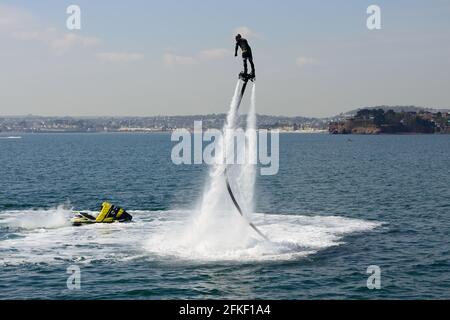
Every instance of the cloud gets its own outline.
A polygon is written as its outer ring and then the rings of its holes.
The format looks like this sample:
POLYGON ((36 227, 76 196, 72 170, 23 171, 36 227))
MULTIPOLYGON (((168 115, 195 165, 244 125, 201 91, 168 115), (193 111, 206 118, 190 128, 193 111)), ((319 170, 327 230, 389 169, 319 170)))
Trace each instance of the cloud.
POLYGON ((163 60, 165 65, 169 66, 180 65, 193 65, 197 63, 197 61, 194 57, 188 56, 183 56, 177 55, 170 53, 165 53, 163 56, 163 60))
POLYGON ((111 62, 133 62, 141 60, 144 58, 144 55, 140 53, 128 52, 101 52, 103 53, 98 53, 96 54, 96 58, 102 61, 111 62))
POLYGON ((100 41, 97 37, 91 37, 83 36, 72 33, 66 33, 55 38, 50 41, 50 46, 56 54, 61 54, 75 47, 87 47, 99 45, 100 41))
POLYGON ((25 11, 19 8, 11 6, 0 4, 0 32, 7 32, 21 29, 25 27, 33 24, 33 20, 32 15, 25 11))
POLYGON ((209 60, 221 59, 230 56, 231 58, 231 51, 226 49, 221 48, 218 48, 214 49, 209 49, 201 51, 198 53, 199 58, 209 60))
POLYGON ((307 65, 313 65, 318 64, 319 61, 317 59, 313 58, 306 57, 302 56, 301 56, 296 59, 296 65, 299 67, 303 67, 307 65))
POLYGON ((247 39, 254 38, 261 38, 261 35, 253 31, 248 27, 244 26, 240 26, 240 27, 235 28, 233 32, 233 36, 235 36, 236 34, 240 34, 245 38, 249 38, 247 39))
POLYGON ((192 56, 183 56, 171 53, 165 53, 163 56, 163 61, 166 66, 173 66, 178 65, 185 66, 198 64, 202 61, 223 59, 223 58, 231 56, 231 51, 227 49, 219 48, 215 48, 211 49, 207 49, 200 51, 196 54, 192 56))
POLYGON ((27 41, 40 41, 49 44, 56 39, 61 36, 55 28, 40 29, 38 28, 27 28, 23 30, 15 30, 10 33, 10 37, 16 40, 27 41))
POLYGON ((35 31, 18 31, 16 32, 12 32, 11 35, 12 38, 18 40, 26 41, 31 40, 40 40, 44 38, 45 34, 41 33, 43 32, 35 31))
POLYGON ((11 38, 21 41, 36 41, 41 42, 47 45, 54 53, 58 54, 62 54, 71 49, 77 47, 88 47, 97 45, 101 42, 99 38, 79 35, 74 33, 61 33, 56 30, 57 29, 49 28, 48 29, 39 31, 16 31, 11 33, 11 38))
POLYGON ((5 35, 10 38, 20 41, 34 41, 43 43, 56 54, 62 54, 71 49, 77 47, 88 47, 96 45, 100 43, 100 39, 95 37, 85 36, 74 33, 70 33, 56 30, 55 28, 46 28, 36 22, 32 14, 20 8, 16 7, 0 5, 0 33, 5 35))

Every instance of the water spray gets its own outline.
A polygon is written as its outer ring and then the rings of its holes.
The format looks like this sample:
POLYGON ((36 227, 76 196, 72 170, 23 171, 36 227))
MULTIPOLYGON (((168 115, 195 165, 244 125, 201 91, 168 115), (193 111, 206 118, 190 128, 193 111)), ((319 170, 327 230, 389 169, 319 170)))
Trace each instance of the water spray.
MULTIPOLYGON (((248 221, 244 214, 242 209, 233 193, 230 183, 227 167, 224 172, 227 190, 234 205, 239 213, 242 217, 253 230, 266 241, 270 241, 252 222, 248 221)), ((237 100, 235 106, 235 110, 233 110, 234 104, 232 102, 232 110, 230 110, 227 126, 234 129, 235 119, 236 115, 238 111, 243 98, 244 93, 248 83, 248 79, 243 81, 243 83, 240 95, 237 100)), ((248 129, 254 129, 255 123, 255 85, 253 85, 252 95, 251 100, 251 109, 247 120, 248 124, 248 129)))

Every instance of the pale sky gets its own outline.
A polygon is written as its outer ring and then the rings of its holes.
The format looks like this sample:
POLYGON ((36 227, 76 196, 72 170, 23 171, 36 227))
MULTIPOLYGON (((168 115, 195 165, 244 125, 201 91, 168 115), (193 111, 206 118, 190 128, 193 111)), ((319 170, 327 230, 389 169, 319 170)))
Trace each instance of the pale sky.
POLYGON ((99 115, 122 116, 183 115, 226 112, 242 65, 242 59, 233 57, 234 35, 238 31, 244 34, 252 45, 257 74, 257 112, 271 115, 332 116, 355 108, 376 105, 412 105, 442 108, 450 108, 450 0, 418 0, 274 1, 263 0, 119 1, 56 0, 26 1, 0 1, 0 115, 49 115, 94 116, 99 115), (66 27, 66 9, 71 3, 81 7, 81 30, 70 31, 66 27), (366 26, 367 8, 371 3, 381 7, 381 30, 368 30, 366 26))

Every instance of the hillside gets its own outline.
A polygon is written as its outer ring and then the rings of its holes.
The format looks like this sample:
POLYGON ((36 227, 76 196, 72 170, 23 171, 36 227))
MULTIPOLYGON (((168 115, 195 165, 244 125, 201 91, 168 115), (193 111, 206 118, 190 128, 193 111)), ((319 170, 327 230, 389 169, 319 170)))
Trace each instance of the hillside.
POLYGON ((421 133, 425 134, 438 133, 450 133, 450 113, 420 111, 418 112, 413 111, 405 112, 407 111, 396 112, 391 109, 387 110, 373 109, 362 109, 357 111, 355 115, 344 120, 330 122, 329 128, 329 132, 333 134, 374 134, 387 133, 391 134, 404 133, 421 133))

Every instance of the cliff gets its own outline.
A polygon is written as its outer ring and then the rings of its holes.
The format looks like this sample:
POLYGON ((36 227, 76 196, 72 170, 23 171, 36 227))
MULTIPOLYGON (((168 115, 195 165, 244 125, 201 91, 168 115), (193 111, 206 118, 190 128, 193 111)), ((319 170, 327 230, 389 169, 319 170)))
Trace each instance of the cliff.
POLYGON ((420 133, 424 134, 439 133, 450 133, 450 113, 440 113, 442 112, 433 113, 425 111, 421 112, 395 112, 392 110, 385 111, 382 109, 362 109, 357 112, 355 116, 342 121, 330 122, 329 127, 329 132, 333 134, 377 134, 386 133, 390 134, 405 133, 420 133))

